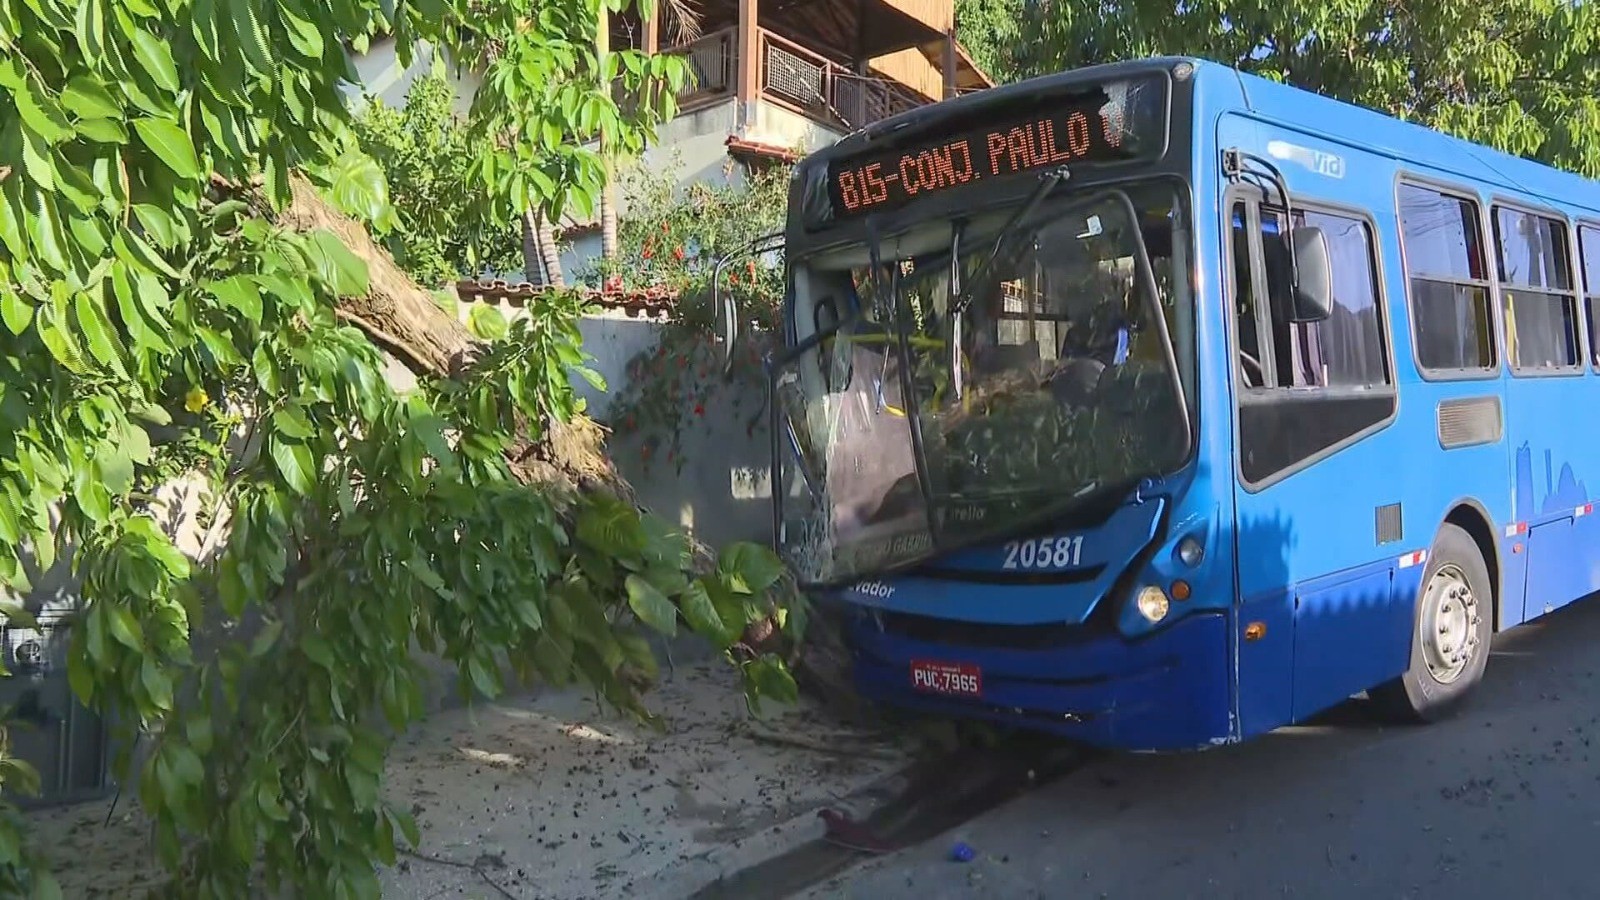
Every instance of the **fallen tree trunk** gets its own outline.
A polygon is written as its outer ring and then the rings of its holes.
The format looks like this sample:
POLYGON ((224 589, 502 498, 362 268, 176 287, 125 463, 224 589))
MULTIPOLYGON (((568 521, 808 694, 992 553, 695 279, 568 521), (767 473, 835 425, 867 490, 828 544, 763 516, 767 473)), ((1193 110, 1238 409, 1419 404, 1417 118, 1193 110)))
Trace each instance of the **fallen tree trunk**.
MULTIPOLYGON (((463 324, 439 305, 397 265, 387 250, 374 242, 362 224, 328 205, 310 182, 297 175, 291 180, 292 202, 277 218, 280 224, 303 231, 323 229, 333 233, 368 266, 370 290, 365 297, 341 297, 336 313, 417 375, 445 377, 459 374, 471 365, 481 344, 463 324)), ((577 415, 571 421, 545 423, 542 438, 529 438, 527 428, 507 455, 514 471, 523 482, 545 484, 562 493, 602 490, 630 503, 636 503, 634 492, 606 455, 604 429, 587 416, 577 415)))
MULTIPOLYGON (((361 223, 331 207, 303 177, 292 179, 292 202, 277 218, 280 224, 299 230, 325 229, 340 238, 347 248, 368 265, 370 290, 366 296, 339 298, 337 313, 418 376, 452 376, 469 368, 482 344, 459 320, 440 306, 396 264, 389 252, 374 241, 361 223)), ((635 491, 606 454, 604 428, 580 413, 567 422, 545 422, 538 439, 526 427, 507 455, 514 473, 523 483, 545 485, 564 496, 601 490, 638 507, 635 491)), ((857 718, 863 711, 850 686, 850 658, 833 623, 818 616, 810 637, 799 646, 787 647, 773 620, 754 623, 745 631, 744 642, 752 650, 785 653, 802 686, 844 718, 857 718)), ((689 535, 698 566, 714 565, 715 553, 689 535)))

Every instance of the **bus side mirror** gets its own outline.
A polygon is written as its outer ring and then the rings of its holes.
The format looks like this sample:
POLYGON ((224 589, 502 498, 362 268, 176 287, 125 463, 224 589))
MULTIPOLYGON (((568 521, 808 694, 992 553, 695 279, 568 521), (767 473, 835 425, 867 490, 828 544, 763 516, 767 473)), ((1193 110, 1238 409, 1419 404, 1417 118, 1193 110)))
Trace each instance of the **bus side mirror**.
POLYGON ((1312 226, 1301 226, 1291 232, 1292 250, 1298 282, 1293 291, 1291 318, 1294 323, 1321 322, 1331 316, 1331 265, 1328 241, 1324 232, 1319 228, 1312 226))

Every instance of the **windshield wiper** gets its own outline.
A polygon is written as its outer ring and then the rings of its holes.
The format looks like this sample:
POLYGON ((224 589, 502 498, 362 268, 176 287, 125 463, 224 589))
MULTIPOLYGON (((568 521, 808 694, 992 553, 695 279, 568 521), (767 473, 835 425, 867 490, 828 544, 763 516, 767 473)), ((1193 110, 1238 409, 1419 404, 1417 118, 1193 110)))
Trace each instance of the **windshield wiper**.
POLYGON ((1014 233, 1055 188, 1069 180, 1071 173, 1065 165, 1043 173, 1040 177, 1040 183, 1029 196, 1023 205, 996 235, 994 246, 989 255, 975 272, 970 280, 972 287, 962 291, 956 302, 952 305, 949 315, 957 318, 972 302, 977 287, 982 284, 999 257, 1002 248, 1014 233))

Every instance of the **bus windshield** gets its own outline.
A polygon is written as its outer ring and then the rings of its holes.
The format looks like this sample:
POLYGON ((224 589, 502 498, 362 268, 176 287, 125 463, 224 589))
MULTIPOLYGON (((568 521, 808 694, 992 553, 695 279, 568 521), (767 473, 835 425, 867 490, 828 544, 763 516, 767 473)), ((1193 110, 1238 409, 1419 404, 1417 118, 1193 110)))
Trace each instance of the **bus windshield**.
POLYGON ((902 568, 956 547, 1021 531, 1179 466, 1191 447, 1184 382, 1192 384, 1192 324, 1182 195, 1173 183, 1149 182, 1130 188, 1069 190, 1065 183, 1042 199, 958 221, 927 222, 868 246, 844 247, 797 260, 793 272, 797 349, 775 368, 775 396, 779 425, 780 548, 803 582, 821 586, 902 568))

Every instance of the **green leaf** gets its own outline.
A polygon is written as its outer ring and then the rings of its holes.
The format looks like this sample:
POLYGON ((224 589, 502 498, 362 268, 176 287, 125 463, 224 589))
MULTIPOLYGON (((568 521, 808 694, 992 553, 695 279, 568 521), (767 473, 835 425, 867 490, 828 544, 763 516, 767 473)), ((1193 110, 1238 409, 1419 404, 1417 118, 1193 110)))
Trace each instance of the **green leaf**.
POLYGON ((337 207, 349 215, 371 222, 379 220, 389 207, 389 192, 384 172, 371 157, 357 149, 350 149, 334 161, 329 172, 331 197, 337 207))
POLYGON ((42 341, 53 357, 64 367, 77 374, 85 374, 87 370, 81 351, 66 322, 64 308, 45 303, 36 309, 36 328, 42 341))
POLYGON ((320 59, 323 55, 325 46, 321 30, 315 23, 301 18, 287 6, 279 5, 280 17, 286 27, 286 31, 291 44, 295 49, 309 59, 320 59))
POLYGON ((202 174, 192 141, 184 130, 169 120, 153 118, 140 118, 132 123, 142 142, 169 168, 180 177, 197 180, 202 174))
POLYGON ((140 668, 140 681, 146 692, 152 706, 159 710, 166 711, 172 708, 172 683, 170 677, 159 668, 153 659, 146 657, 140 668))
POLYGON ((127 374, 122 361, 126 351, 121 345, 102 305, 100 300, 89 294, 80 292, 76 297, 74 306, 78 324, 86 339, 90 352, 96 360, 123 375, 127 374))
POLYGON ((240 312, 253 324, 260 325, 263 308, 262 297, 255 283, 248 276, 236 275, 210 284, 209 289, 223 304, 240 312))
POLYGON ((285 626, 281 620, 269 620, 253 640, 250 647, 249 654, 252 658, 261 658, 274 647, 285 626))
POLYGON ((247 62, 254 71, 264 74, 274 73, 277 68, 271 57, 266 36, 259 21, 254 0, 227 0, 227 4, 238 41, 247 62))
POLYGON ((289 442, 273 437, 270 441, 270 454, 277 467, 292 490, 301 495, 308 495, 314 487, 317 470, 314 458, 309 448, 305 444, 298 442, 289 442))
POLYGON ((697 580, 690 583, 679 598, 679 605, 685 620, 693 631, 717 645, 719 649, 725 649, 729 641, 728 634, 730 630, 724 624, 713 603, 704 582, 697 580))
POLYGON ((150 204, 135 204, 132 211, 144 228, 146 233, 153 237, 158 245, 165 248, 175 248, 178 242, 177 224, 169 213, 150 204))
POLYGON ((46 92, 40 90, 40 86, 36 79, 30 77, 21 90, 15 91, 12 96, 16 111, 27 131, 36 135, 47 144, 55 144, 72 137, 73 129, 60 105, 46 92))
POLYGON ((718 567, 723 573, 736 577, 735 590, 743 587, 747 593, 760 593, 774 584, 782 577, 784 570, 783 564, 771 550, 749 542, 737 542, 726 547, 720 552, 718 567))
POLYGON ((36 182, 41 191, 52 192, 56 189, 56 180, 52 153, 48 144, 32 130, 24 128, 22 132, 22 149, 23 171, 36 182))
POLYGON ((677 634, 677 610, 669 599, 646 580, 637 575, 629 575, 625 582, 630 607, 643 623, 658 632, 670 637, 677 634))
POLYGON ((513 610, 522 624, 530 630, 537 631, 543 627, 543 619, 537 600, 531 596, 521 596, 511 600, 513 610))
MULTIPOLYGON (((164 332, 173 328, 165 316, 173 302, 161 282, 153 273, 141 270, 137 272, 132 296, 138 301, 139 309, 154 327, 164 332)), ((114 267, 113 278, 117 270, 114 267)))
POLYGON ((86 119, 78 123, 77 130, 80 136, 96 142, 114 144, 126 144, 129 139, 128 132, 121 122, 113 119, 86 119))
POLYGON ((142 652, 143 648, 140 628, 131 610, 125 606, 117 605, 109 605, 104 607, 108 626, 112 637, 119 643, 130 649, 142 652))
POLYGON ((502 339, 508 334, 508 324, 503 314, 496 307, 481 303, 473 305, 468 318, 468 329, 481 340, 494 341, 502 339))
POLYGON ((300 646, 302 651, 312 662, 325 669, 331 670, 335 668, 335 659, 332 648, 324 638, 317 634, 312 633, 303 637, 300 646))
POLYGON ((406 841, 411 847, 416 848, 420 846, 420 832, 414 819, 409 812, 397 809, 389 811, 389 816, 399 830, 406 841))
POLYGON ((278 410, 273 415, 273 424, 278 432, 290 438, 298 440, 305 440, 311 438, 315 432, 300 406, 291 405, 278 410))
POLYGON ((256 348, 252 357, 252 370, 261 389, 271 394, 276 394, 280 391, 281 383, 276 366, 271 355, 264 344, 256 348))
POLYGON ((477 655, 467 657, 467 667, 469 676, 473 684, 482 695, 493 698, 498 695, 500 691, 497 673, 489 666, 482 662, 477 655))
POLYGON ((798 688, 792 675, 780 660, 768 656, 751 661, 745 671, 746 678, 755 688, 759 696, 771 698, 782 703, 791 704, 798 700, 798 688))
POLYGON ((164 408, 151 404, 137 404, 132 410, 132 414, 143 420, 159 426, 169 425, 173 421, 170 413, 164 408))
POLYGON ((0 296, 0 316, 13 335, 21 335, 32 324, 34 308, 23 296, 10 290, 0 289, 5 291, 0 296))
POLYGON ((351 252, 338 237, 325 230, 317 230, 310 235, 309 248, 312 257, 311 261, 322 280, 341 296, 354 297, 366 296, 369 291, 368 272, 365 263, 351 252))
POLYGON ((75 473, 73 495, 81 510, 93 521, 102 523, 110 519, 111 505, 111 498, 105 487, 96 476, 96 467, 84 466, 75 473))
POLYGON ((170 50, 167 44, 145 30, 136 28, 132 35, 135 59, 143 70, 149 74, 157 86, 168 92, 179 91, 180 83, 177 68, 170 50))
POLYGON ((95 695, 96 680, 94 672, 90 667, 86 654, 73 652, 68 655, 68 681, 71 689, 79 701, 86 704, 92 701, 95 695))
POLYGON ((120 119, 123 115, 123 108, 114 96, 99 81, 84 75, 78 75, 69 80, 61 96, 62 105, 68 110, 82 119, 120 119))
POLYGON ((290 816, 287 808, 283 806, 279 793, 275 786, 264 782, 259 785, 257 792, 257 803, 263 814, 271 821, 281 823, 289 821, 290 816))
POLYGON ((0 601, 0 615, 3 619, 4 624, 10 627, 37 630, 39 626, 35 618, 22 603, 12 600, 0 601))
POLYGON ((143 428, 129 421, 122 429, 122 449, 133 462, 140 465, 146 465, 150 462, 152 447, 148 432, 143 428))
POLYGON ((34 240, 33 246, 40 258, 54 269, 60 271, 67 269, 68 263, 63 237, 60 228, 54 198, 40 191, 36 196, 35 206, 33 210, 35 221, 28 230, 34 240))
POLYGON ((125 447, 110 443, 106 443, 99 446, 94 462, 94 467, 102 485, 114 496, 122 496, 133 486, 134 467, 125 447))

